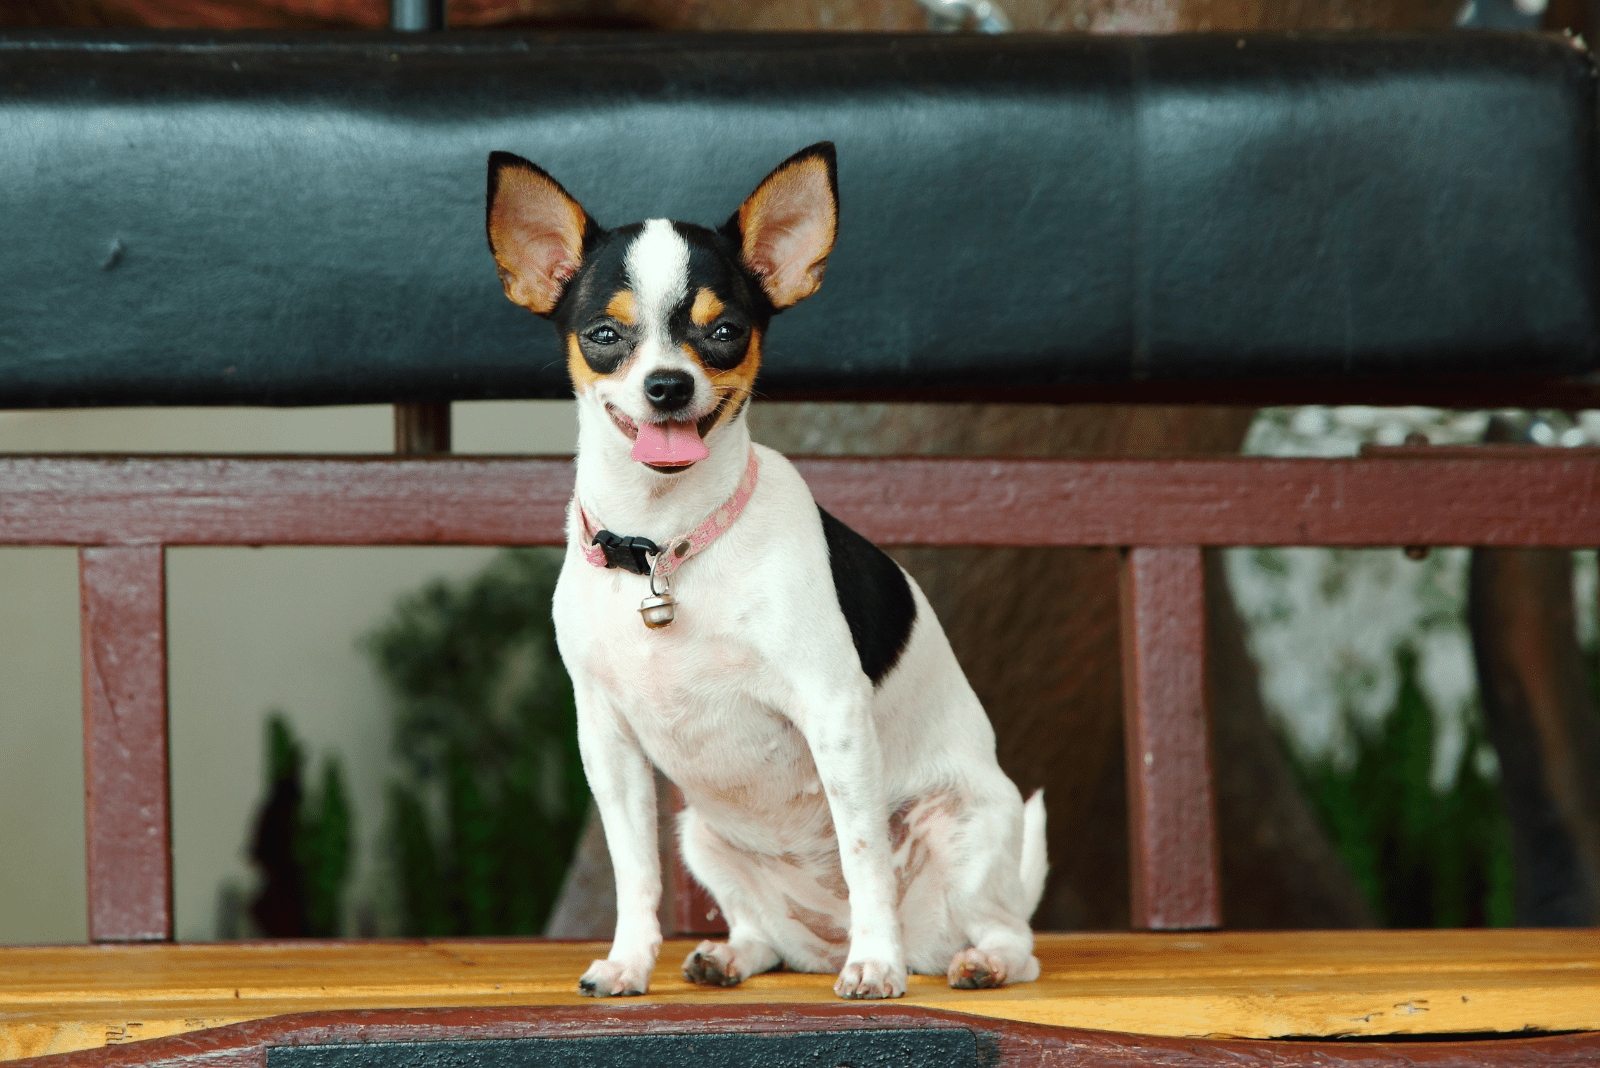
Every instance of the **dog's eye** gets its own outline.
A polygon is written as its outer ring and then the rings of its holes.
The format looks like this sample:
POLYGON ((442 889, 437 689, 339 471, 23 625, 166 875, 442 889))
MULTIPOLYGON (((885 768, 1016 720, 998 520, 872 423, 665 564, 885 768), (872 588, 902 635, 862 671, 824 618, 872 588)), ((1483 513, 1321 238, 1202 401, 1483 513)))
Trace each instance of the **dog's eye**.
POLYGON ((608 325, 602 325, 592 330, 586 335, 588 340, 598 345, 607 346, 614 344, 621 340, 620 334, 615 329, 608 325))
POLYGON ((742 329, 730 323, 721 323, 709 334, 712 340, 720 342, 730 342, 739 338, 742 334, 742 329))

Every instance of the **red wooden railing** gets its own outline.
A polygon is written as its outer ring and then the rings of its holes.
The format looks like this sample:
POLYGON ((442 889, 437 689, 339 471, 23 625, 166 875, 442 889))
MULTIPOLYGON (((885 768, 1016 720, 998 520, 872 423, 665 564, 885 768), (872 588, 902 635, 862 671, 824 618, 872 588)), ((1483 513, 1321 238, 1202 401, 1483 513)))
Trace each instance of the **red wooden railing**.
MULTIPOLYGON (((1206 728, 1200 546, 1240 545, 1426 546, 1465 545, 1590 547, 1600 543, 1600 450, 1483 449, 1381 449, 1361 459, 1186 458, 1153 460, 813 459, 797 463, 820 503, 880 545, 1125 546, 1123 573, 1125 691, 1135 926, 1152 929, 1205 928, 1219 924, 1218 862, 1206 728)), ((172 938, 163 548, 190 545, 558 544, 573 479, 567 459, 83 457, 0 458, 0 544, 81 546, 90 937, 97 942, 172 938)), ((680 875, 676 913, 689 931, 708 929, 708 904, 680 875)))

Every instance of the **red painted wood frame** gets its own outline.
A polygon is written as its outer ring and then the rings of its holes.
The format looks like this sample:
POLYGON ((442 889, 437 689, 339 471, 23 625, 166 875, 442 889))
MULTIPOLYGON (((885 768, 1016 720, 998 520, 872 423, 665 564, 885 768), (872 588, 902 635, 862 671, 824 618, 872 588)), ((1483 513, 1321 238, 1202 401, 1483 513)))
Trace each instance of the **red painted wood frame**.
MULTIPOLYGON (((1218 925, 1217 853, 1206 737, 1200 547, 1236 545, 1529 545, 1588 547, 1600 542, 1600 451, 1517 448, 1458 450, 1405 448, 1354 459, 1179 458, 1154 460, 814 459, 797 462, 820 503, 880 545, 1124 546, 1124 638, 1135 925, 1157 930, 1218 925)), ((168 939, 172 934, 170 832, 168 812, 163 548, 194 545, 559 544, 573 471, 565 458, 392 458, 14 457, 0 460, 0 544, 81 546, 90 934, 95 941, 168 939)), ((707 926, 704 900, 675 910, 690 929, 707 926)))

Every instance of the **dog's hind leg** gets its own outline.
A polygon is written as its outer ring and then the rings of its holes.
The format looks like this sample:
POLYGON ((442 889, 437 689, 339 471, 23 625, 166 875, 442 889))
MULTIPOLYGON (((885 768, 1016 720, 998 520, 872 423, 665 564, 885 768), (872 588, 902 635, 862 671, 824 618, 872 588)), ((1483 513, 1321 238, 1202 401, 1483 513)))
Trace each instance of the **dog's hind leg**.
POLYGON ((686 958, 681 971, 690 982, 708 985, 733 986, 750 976, 774 969, 781 958, 755 917, 748 873, 740 869, 737 856, 728 857, 731 847, 707 828, 691 806, 680 816, 680 848, 686 864, 697 879, 710 890, 729 925, 728 942, 702 941, 686 958))
POLYGON ((1023 924, 1019 932, 1016 924, 999 924, 979 934, 975 945, 961 951, 953 957, 947 971, 949 986, 960 989, 974 989, 998 987, 1010 983, 1035 981, 1040 973, 1040 964, 1032 952, 1032 934, 1023 924))
POLYGON ((735 986, 748 976, 772 970, 780 963, 777 951, 760 937, 753 936, 749 925, 730 925, 729 942, 702 941, 685 959, 682 969, 684 977, 690 982, 706 985, 735 986))
POLYGON ((1041 966, 1032 952, 1034 938, 1028 921, 1041 893, 1045 876, 1043 798, 1037 792, 1025 807, 1017 805, 1014 793, 1001 803, 983 807, 987 818, 976 820, 968 830, 966 847, 972 851, 953 905, 971 945, 953 956, 946 973, 950 986, 962 989, 988 988, 1038 979, 1041 966))

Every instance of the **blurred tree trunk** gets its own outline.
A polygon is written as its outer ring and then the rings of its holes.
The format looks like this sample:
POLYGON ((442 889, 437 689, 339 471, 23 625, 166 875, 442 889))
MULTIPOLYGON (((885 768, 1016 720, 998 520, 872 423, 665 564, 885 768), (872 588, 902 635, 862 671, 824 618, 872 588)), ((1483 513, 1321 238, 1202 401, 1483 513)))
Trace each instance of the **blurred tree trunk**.
MULTIPOLYGON (((1469 571, 1469 618, 1485 725, 1500 761, 1502 790, 1511 827, 1516 869, 1516 925, 1549 927, 1586 926, 1600 921, 1600 720, 1577 636, 1571 551, 1545 548, 1476 548, 1469 571)), ((1524 440, 1503 418, 1493 419, 1484 440, 1493 443, 1524 440)))
POLYGON ((1559 549, 1525 548, 1474 549, 1470 571, 1469 613, 1485 725, 1500 762, 1502 791, 1511 825, 1516 871, 1516 925, 1546 927, 1587 926, 1600 921, 1600 726, 1576 634, 1571 551, 1559 549))

